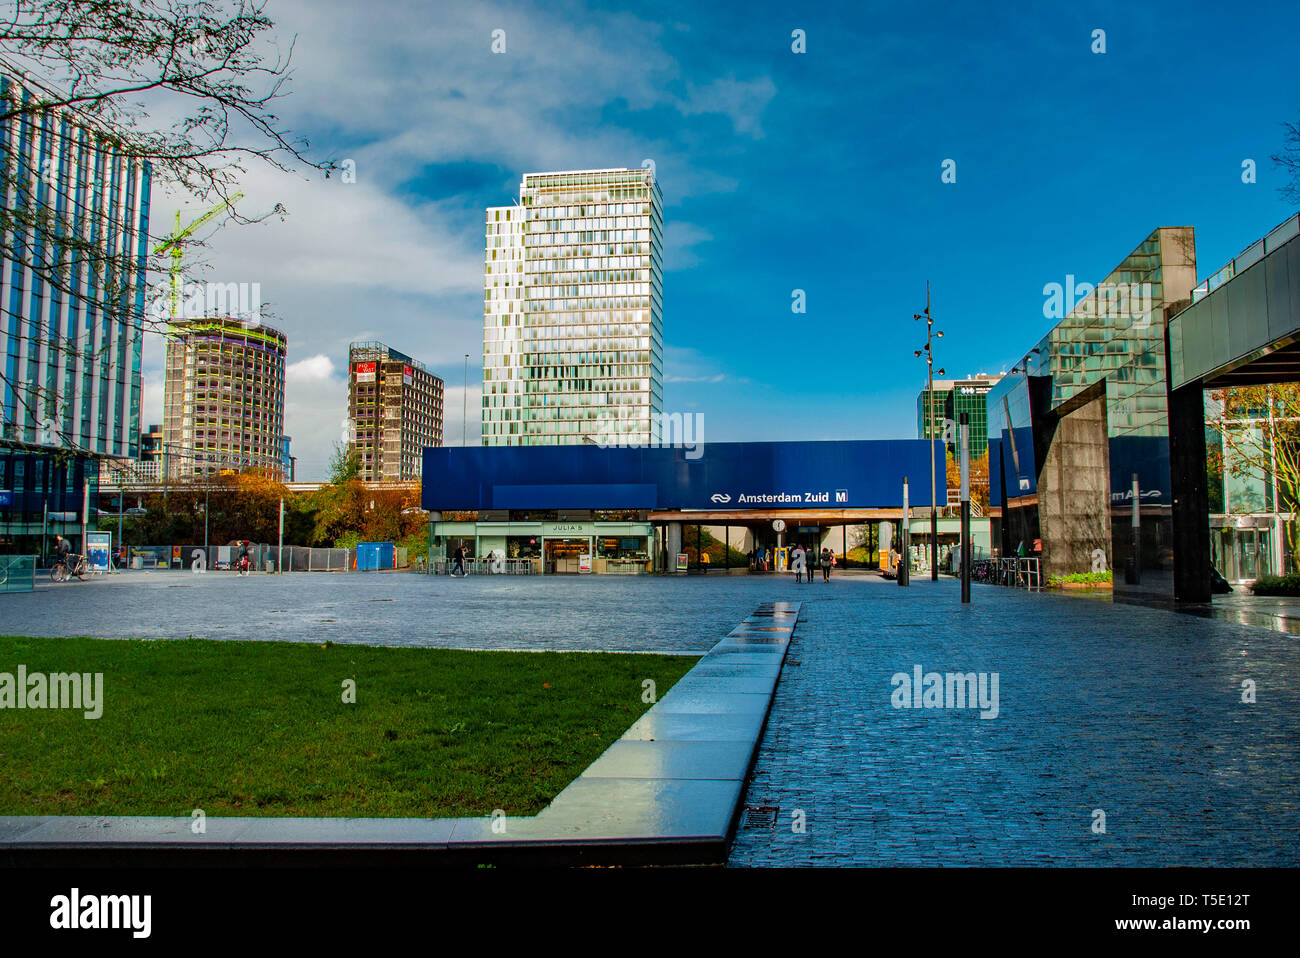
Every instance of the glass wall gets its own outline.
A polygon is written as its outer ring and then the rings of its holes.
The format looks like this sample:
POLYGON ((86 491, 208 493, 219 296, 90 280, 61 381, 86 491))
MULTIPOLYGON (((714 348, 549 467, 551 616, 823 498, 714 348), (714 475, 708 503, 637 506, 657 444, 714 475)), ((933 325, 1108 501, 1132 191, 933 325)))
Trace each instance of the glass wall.
POLYGON ((1231 583, 1249 583, 1262 576, 1277 573, 1274 557, 1273 530, 1265 526, 1237 527, 1233 525, 1212 529, 1211 546, 1215 568, 1231 583))
MULTIPOLYGON (((1115 570, 1116 587, 1172 592, 1172 481, 1169 464, 1169 425, 1164 343, 1165 305, 1187 299, 1195 282, 1194 238, 1190 227, 1156 229, 1099 284, 1075 283, 1072 276, 1060 286, 1062 318, 987 395, 991 503, 1003 507, 1001 551, 1011 555, 1020 543, 1042 538, 1044 562, 1064 571, 1090 571, 1096 565, 1095 542, 1084 548, 1077 532, 1081 518, 1109 514, 1109 546, 1103 549, 1106 568, 1115 570), (1136 475, 1139 526, 1133 526, 1133 483, 1136 475), (1100 502, 1081 502, 1100 490, 1100 502)), ((1044 315, 1053 314, 1049 283, 1044 315)))

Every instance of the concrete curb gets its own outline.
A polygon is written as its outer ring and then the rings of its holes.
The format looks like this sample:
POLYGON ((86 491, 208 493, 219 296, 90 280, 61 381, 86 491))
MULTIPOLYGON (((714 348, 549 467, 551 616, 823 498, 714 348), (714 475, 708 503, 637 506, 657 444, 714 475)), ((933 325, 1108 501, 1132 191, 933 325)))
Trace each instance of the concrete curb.
POLYGON ((720 641, 662 698, 536 816, 433 819, 208 817, 205 834, 193 834, 190 818, 53 816, 0 817, 0 862, 12 866, 173 865, 332 866, 395 864, 449 865, 720 864, 724 861, 802 603, 777 601, 760 607, 720 641))

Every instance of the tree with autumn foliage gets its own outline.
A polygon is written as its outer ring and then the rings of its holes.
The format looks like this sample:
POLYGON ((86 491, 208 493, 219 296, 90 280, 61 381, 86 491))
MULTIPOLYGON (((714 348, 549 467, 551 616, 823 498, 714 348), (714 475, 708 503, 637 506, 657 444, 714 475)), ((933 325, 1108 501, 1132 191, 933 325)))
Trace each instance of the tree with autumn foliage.
POLYGON ((1282 517, 1288 552, 1294 555, 1300 542, 1300 394, 1300 382, 1211 390, 1209 424, 1221 440, 1221 457, 1218 461, 1222 475, 1240 479, 1261 480, 1275 488, 1274 508, 1282 517))
POLYGON ((358 542, 373 541, 404 543, 420 537, 427 522, 427 515, 420 507, 420 493, 415 489, 368 487, 358 478, 359 464, 355 450, 341 444, 336 449, 330 468, 331 479, 308 498, 314 521, 310 540, 314 545, 352 547, 358 542))
MULTIPOLYGON (((989 464, 987 451, 978 457, 972 457, 970 461, 970 485, 971 501, 987 513, 989 506, 989 464)), ((946 478, 948 490, 960 491, 960 461, 955 457, 949 454, 946 458, 946 478)))

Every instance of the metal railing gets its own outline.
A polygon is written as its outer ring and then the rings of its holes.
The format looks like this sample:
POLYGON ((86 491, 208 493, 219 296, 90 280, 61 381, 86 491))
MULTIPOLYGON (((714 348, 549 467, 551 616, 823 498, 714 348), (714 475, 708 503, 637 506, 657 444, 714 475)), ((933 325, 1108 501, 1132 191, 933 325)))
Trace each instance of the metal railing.
POLYGON ((1286 242, 1300 234, 1300 214, 1296 214, 1275 228, 1265 237, 1257 241, 1223 267, 1193 289, 1192 299, 1195 303, 1243 271, 1286 242))
POLYGON ((1030 589, 1042 589, 1040 561, 1038 557, 1005 557, 998 560, 998 584, 1006 586, 1030 589))
MULTIPOLYGON (((481 557, 465 559, 463 565, 466 574, 488 575, 493 574, 520 575, 531 575, 537 573, 533 559, 521 558, 499 558, 489 559, 481 557)), ((455 565, 455 558, 435 557, 432 562, 431 570, 433 574, 440 575, 450 574, 455 565)))

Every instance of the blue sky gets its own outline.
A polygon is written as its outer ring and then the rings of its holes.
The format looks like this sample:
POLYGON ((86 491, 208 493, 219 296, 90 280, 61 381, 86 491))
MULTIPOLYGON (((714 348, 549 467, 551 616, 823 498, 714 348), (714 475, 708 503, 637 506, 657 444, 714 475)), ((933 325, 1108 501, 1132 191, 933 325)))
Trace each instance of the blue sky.
MULTIPOLYGON (((665 201, 665 411, 702 412, 707 440, 907 437, 915 434, 915 397, 924 380, 922 325, 912 320, 932 282, 934 314, 945 335, 936 359, 951 374, 1005 371, 1046 331, 1043 286, 1068 276, 1096 283, 1158 225, 1194 225, 1200 276, 1207 275, 1293 212, 1277 192, 1284 121, 1300 121, 1300 7, 1255 3, 1243 14, 1208 3, 1085 3, 1039 10, 1018 4, 662 4, 621 7, 575 3, 443 5, 270 0, 283 37, 296 34, 294 90, 278 111, 318 156, 356 161, 357 183, 304 181, 254 168, 246 179, 248 213, 284 201, 291 216, 258 227, 220 230, 209 238, 210 279, 258 281, 291 342, 287 431, 294 435, 302 479, 321 476, 343 412, 347 341, 376 337, 425 361, 447 381, 447 443, 459 443, 463 397, 475 442, 481 338, 482 210, 509 202, 524 171, 656 164, 665 201), (793 289, 806 291, 807 313, 791 314, 793 289), (1257 183, 1241 182, 1244 159, 1257 162, 1257 183), (944 159, 956 162, 956 183, 940 182, 944 159), (805 30, 807 53, 791 52, 794 29, 805 30), (462 397, 462 359, 471 353, 469 393, 462 397), (1105 30, 1106 53, 1091 53, 1095 29, 1105 30), (496 29, 505 30, 506 53, 489 49, 496 29)), ((161 393, 160 349, 149 352, 146 419, 161 393)))

